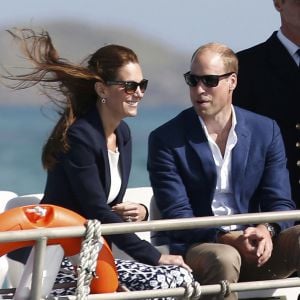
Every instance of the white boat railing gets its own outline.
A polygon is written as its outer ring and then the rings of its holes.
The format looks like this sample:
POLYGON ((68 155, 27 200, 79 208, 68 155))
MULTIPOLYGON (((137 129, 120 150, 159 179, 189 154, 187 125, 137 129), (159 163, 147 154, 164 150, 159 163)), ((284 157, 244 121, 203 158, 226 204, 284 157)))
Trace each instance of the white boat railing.
MULTIPOLYGON (((151 231, 182 230, 194 228, 217 227, 222 225, 245 224, 257 224, 261 223, 291 220, 300 221, 300 210, 295 210, 291 211, 269 212, 259 213, 241 214, 229 216, 218 216, 177 219, 159 220, 143 222, 104 224, 101 225, 101 231, 103 235, 124 234, 122 233, 151 231)), ((33 270, 31 293, 31 300, 42 300, 41 293, 42 271, 48 239, 61 239, 71 237, 84 237, 86 229, 84 226, 71 226, 69 227, 46 228, 40 229, 32 229, 26 230, 26 235, 24 230, 0 232, 0 243, 36 240, 36 247, 33 270)), ((157 290, 124 292, 100 294, 90 294, 87 299, 100 299, 111 300, 124 299, 128 300, 133 299, 140 299, 160 297, 183 297, 186 293, 186 287, 174 288, 157 290)), ((300 287, 300 278, 296 277, 284 279, 246 282, 230 283, 230 290, 234 292, 276 288, 285 287, 300 287)), ((221 284, 201 285, 201 295, 211 295, 220 293, 222 290, 221 284)), ((50 299, 76 299, 75 296, 54 297, 50 299)), ((4 299, 13 299, 8 295, 4 299)), ((7 288, 5 292, 11 292, 7 288)), ((4 294, 2 289, 0 295, 4 294)))

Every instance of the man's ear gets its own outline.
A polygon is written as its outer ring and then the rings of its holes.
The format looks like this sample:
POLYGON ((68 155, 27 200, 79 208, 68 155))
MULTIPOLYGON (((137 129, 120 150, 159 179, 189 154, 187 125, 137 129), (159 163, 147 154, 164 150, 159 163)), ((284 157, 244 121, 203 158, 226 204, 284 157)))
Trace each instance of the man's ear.
POLYGON ((233 74, 232 74, 230 78, 230 82, 229 87, 230 91, 232 91, 236 88, 237 82, 237 74, 235 73, 233 74))
POLYGON ((275 7, 278 12, 282 11, 281 10, 281 8, 282 0, 273 0, 274 7, 275 7))

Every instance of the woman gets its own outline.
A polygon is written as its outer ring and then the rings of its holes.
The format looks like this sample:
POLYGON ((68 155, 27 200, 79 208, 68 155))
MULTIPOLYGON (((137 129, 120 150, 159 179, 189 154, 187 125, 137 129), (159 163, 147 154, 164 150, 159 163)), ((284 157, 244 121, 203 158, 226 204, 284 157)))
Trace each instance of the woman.
MULTIPOLYGON (((147 211, 141 204, 121 204, 127 186, 131 164, 131 137, 129 128, 123 119, 137 115, 137 107, 144 95, 148 81, 144 79, 137 56, 131 49, 117 45, 108 45, 101 48, 88 58, 86 67, 78 66, 60 58, 47 31, 37 35, 33 30, 23 29, 17 33, 9 32, 20 41, 26 56, 35 66, 34 70, 28 74, 6 77, 18 82, 14 88, 25 88, 38 84, 47 89, 51 88, 63 96, 58 103, 61 110, 61 116, 44 147, 42 155, 42 163, 47 172, 47 180, 42 203, 54 204, 73 210, 87 219, 97 219, 104 223, 119 223, 129 218, 134 221, 147 219, 147 211)), ((109 243, 113 242, 140 263, 116 260, 120 283, 132 290, 172 287, 178 287, 184 282, 191 282, 190 268, 185 264, 181 256, 162 254, 148 242, 141 240, 133 233, 105 237, 109 243), (152 275, 146 279, 142 276, 134 280, 129 272, 137 273, 136 269, 150 271, 152 275), (165 279, 161 282, 162 274, 165 279)))

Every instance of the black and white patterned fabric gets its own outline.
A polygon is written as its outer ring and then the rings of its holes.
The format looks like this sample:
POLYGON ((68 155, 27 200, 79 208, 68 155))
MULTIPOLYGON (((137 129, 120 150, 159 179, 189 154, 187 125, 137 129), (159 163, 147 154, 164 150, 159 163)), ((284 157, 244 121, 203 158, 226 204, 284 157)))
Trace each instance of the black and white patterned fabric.
MULTIPOLYGON (((133 261, 127 260, 115 259, 115 261, 118 273, 120 285, 124 286, 131 291, 161 289, 182 287, 185 284, 190 284, 194 280, 190 272, 181 267, 171 265, 153 266, 133 261)), ((76 287, 76 279, 77 279, 74 267, 66 257, 62 263, 60 271, 56 279, 55 288, 50 295, 57 296, 74 295, 76 287)), ((166 297, 164 298, 156 298, 156 300, 173 300, 173 297, 166 297)))
POLYGON ((56 296, 71 295, 75 295, 77 280, 76 272, 74 267, 68 258, 64 258, 61 264, 61 267, 59 272, 56 278, 53 291, 52 291, 51 295, 56 296), (55 287, 57 286, 58 288, 55 287))

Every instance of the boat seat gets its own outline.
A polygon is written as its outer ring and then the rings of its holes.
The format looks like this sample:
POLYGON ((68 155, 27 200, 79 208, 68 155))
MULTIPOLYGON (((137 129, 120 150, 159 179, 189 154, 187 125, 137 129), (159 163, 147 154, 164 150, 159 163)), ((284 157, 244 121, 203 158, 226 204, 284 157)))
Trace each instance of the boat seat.
MULTIPOLYGON (((8 256, 4 255, 0 257, 0 288, 1 288, 5 285, 9 285, 8 281, 7 283, 8 265, 7 257, 8 256)), ((5 210, 6 205, 9 200, 17 196, 17 194, 13 192, 9 191, 0 191, 0 213, 4 212, 5 210)))
MULTIPOLYGON (((4 211, 17 207, 22 206, 28 205, 37 204, 39 203, 43 196, 43 194, 27 194, 29 195, 16 196, 8 200, 5 206, 4 211)), ((24 264, 20 262, 7 257, 8 265, 9 266, 8 279, 9 282, 11 287, 17 287, 19 284, 24 268, 24 264)))
MULTIPOLYGON (((146 206, 149 212, 149 218, 151 218, 150 213, 151 215, 150 207, 151 199, 153 195, 152 188, 150 187, 138 187, 134 188, 127 188, 123 201, 126 201, 140 203, 146 206)), ((19 196, 14 198, 7 202, 5 209, 6 210, 20 206, 35 204, 38 204, 43 196, 43 194, 29 194, 27 195, 19 196)), ((23 263, 8 258, 9 265, 10 269, 9 276, 12 286, 17 286, 21 277, 22 271, 24 267, 23 263)), ((115 258, 117 258, 133 260, 133 258, 128 255, 123 251, 113 244, 112 249, 115 258)), ((142 239, 151 242, 150 232, 138 232, 137 235, 142 239)), ((160 247, 157 248, 161 251, 160 247)))

